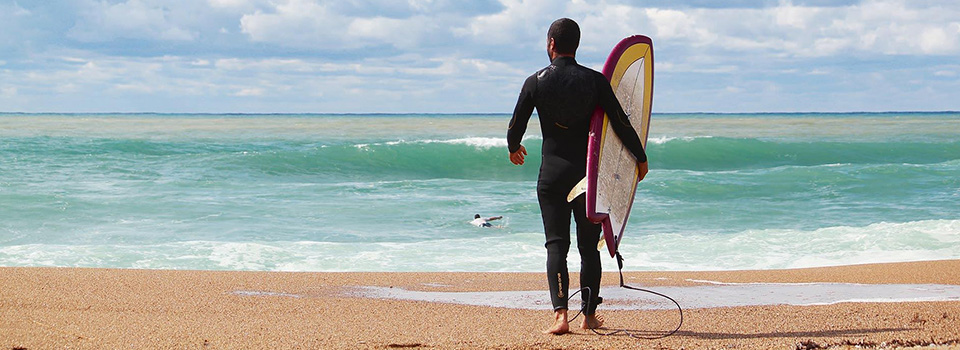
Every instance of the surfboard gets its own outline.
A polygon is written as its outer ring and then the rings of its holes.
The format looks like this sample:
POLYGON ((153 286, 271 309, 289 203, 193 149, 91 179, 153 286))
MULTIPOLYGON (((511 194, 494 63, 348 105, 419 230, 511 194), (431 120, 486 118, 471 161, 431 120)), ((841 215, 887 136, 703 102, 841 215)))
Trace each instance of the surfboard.
MULTIPOLYGON (((611 256, 615 256, 624 232, 636 193, 638 174, 637 163, 631 152, 624 146, 611 127, 607 116, 599 106, 592 117, 589 136, 586 176, 570 193, 568 200, 572 200, 581 194, 585 194, 587 216, 591 221, 601 224, 603 237, 599 250, 605 244, 611 256)), ((652 40, 647 36, 637 35, 623 39, 615 46, 605 62, 602 72, 610 81, 612 88, 646 150, 651 113, 653 90, 653 51, 652 40)))

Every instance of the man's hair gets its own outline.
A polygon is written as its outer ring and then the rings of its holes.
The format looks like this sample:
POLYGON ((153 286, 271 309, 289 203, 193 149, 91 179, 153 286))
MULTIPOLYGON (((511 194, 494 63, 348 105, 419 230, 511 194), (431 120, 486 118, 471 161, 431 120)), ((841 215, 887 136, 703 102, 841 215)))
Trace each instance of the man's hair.
POLYGON ((475 219, 478 218, 480 218, 480 216, 481 215, 477 214, 475 215, 475 219))
POLYGON ((554 21, 551 25, 548 31, 548 39, 554 39, 554 48, 558 53, 565 54, 575 54, 579 45, 580 37, 580 29, 577 23, 571 19, 567 18, 561 18, 554 21))

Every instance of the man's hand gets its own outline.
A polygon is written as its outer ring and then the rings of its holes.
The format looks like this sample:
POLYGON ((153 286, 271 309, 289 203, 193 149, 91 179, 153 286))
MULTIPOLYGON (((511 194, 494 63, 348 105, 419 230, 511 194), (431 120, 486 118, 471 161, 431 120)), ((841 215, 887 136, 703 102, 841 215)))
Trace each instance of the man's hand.
POLYGON ((648 162, 638 163, 638 182, 642 181, 648 172, 648 162))
POLYGON ((516 165, 523 165, 524 163, 524 159, 527 152, 524 146, 520 145, 516 152, 510 153, 509 157, 511 162, 516 165))

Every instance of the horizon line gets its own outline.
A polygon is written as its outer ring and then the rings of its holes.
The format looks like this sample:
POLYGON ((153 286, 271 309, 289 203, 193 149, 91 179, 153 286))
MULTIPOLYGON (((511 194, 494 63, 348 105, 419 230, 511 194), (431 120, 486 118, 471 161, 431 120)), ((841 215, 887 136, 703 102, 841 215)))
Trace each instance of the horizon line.
MULTIPOLYGON (((52 114, 75 115, 234 115, 238 116, 249 115, 299 115, 303 116, 316 115, 380 116, 403 115, 425 115, 432 116, 455 115, 512 115, 510 112, 391 112, 48 112, 14 112, 0 111, 0 115, 37 115, 52 114)), ((837 111, 775 112, 652 112, 653 115, 754 115, 780 114, 785 115, 818 114, 826 115, 835 114, 896 114, 900 113, 909 114, 943 114, 960 113, 959 110, 923 111, 896 110, 892 111, 837 111)))

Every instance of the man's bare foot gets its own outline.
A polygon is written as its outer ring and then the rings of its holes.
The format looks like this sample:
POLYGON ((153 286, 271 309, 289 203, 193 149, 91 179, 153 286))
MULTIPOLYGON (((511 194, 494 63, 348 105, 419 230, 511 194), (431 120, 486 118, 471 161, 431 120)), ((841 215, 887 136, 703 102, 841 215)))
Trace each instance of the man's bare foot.
POLYGON ((543 333, 548 334, 560 335, 564 334, 569 333, 569 324, 568 317, 566 309, 563 309, 555 311, 555 322, 552 327, 548 329, 543 331, 543 333))
POLYGON ((585 316, 581 324, 581 328, 586 330, 587 329, 595 329, 600 328, 603 324, 604 318, 595 314, 593 315, 583 315, 585 316))

